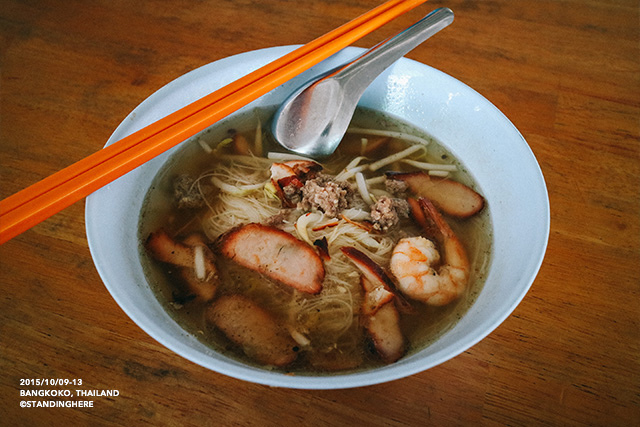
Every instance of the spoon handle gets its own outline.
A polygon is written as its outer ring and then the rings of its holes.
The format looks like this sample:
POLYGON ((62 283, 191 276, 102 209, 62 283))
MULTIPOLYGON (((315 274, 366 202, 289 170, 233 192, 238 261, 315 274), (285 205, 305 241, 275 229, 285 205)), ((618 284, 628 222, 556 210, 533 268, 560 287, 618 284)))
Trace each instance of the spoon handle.
POLYGON ((354 60, 333 73, 332 77, 342 82, 343 87, 348 88, 352 95, 357 95, 365 90, 375 78, 396 61, 433 35, 453 22, 454 16, 453 12, 447 8, 440 8, 435 10, 416 23, 394 36, 379 43, 354 60))

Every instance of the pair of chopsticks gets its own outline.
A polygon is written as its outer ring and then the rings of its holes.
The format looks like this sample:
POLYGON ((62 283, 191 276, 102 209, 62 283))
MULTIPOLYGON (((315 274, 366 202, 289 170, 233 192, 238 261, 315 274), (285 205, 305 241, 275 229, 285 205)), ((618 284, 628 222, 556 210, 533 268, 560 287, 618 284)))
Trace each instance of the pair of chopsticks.
POLYGON ((390 0, 368 12, 247 75, 169 115, 7 198, 0 201, 0 245, 153 158, 225 117, 296 76, 390 21, 428 0, 390 0))

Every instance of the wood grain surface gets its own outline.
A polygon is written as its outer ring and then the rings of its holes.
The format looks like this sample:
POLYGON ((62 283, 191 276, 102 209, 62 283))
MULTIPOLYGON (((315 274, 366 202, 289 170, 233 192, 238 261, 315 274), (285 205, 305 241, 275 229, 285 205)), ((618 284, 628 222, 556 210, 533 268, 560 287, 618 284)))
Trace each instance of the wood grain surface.
MULTIPOLYGON (((0 247, 0 425, 168 425, 343 426, 493 425, 640 426, 640 7, 637 0, 432 0, 359 42, 365 48, 409 25, 435 7, 448 6, 457 14, 453 26, 407 56, 436 67, 474 88, 501 109, 522 132, 540 164, 548 186, 551 208, 551 233, 546 257, 532 288, 510 317, 485 339, 457 357, 430 370, 386 384, 338 391, 280 390, 228 378, 182 359, 150 338, 123 313, 102 284, 91 259, 84 231, 84 202, 77 203, 0 247), (118 397, 95 398, 94 408, 20 408, 20 379, 81 379, 87 389, 118 389, 118 397)), ((188 71, 218 59, 254 49, 307 42, 382 3, 377 0, 178 0, 156 1, 106 0, 0 0, 0 194, 3 198, 100 149, 122 119, 155 90, 188 71)))

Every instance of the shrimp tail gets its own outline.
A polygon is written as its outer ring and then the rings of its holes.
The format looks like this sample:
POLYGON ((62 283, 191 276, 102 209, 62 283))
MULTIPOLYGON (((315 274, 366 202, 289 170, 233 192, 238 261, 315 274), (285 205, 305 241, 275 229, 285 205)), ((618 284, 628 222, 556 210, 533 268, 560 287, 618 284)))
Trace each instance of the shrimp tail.
POLYGON ((431 201, 425 198, 420 198, 418 202, 422 212, 425 224, 423 226, 426 232, 436 234, 431 236, 441 242, 456 235, 455 234, 431 201), (430 222, 433 226, 429 226, 430 222))
POLYGON ((426 223, 430 223, 434 225, 424 227, 426 232, 433 238, 437 240, 444 249, 446 262, 453 266, 468 269, 469 263, 467 256, 462 244, 454 232, 431 201, 425 198, 420 198, 418 201, 426 223))
POLYGON ((432 202, 426 198, 422 197, 418 199, 411 198, 407 199, 410 209, 411 216, 417 224, 421 227, 428 238, 438 241, 441 244, 449 237, 453 236, 454 234, 450 227, 442 217, 442 216, 432 202))
POLYGON ((407 201, 409 205, 410 211, 411 216, 416 223, 421 227, 427 236, 431 237, 439 235, 437 228, 435 226, 434 222, 429 220, 431 216, 430 212, 428 218, 425 214, 425 210, 423 207, 423 202, 433 205, 429 200, 423 197, 419 199, 412 198, 408 198, 407 201))

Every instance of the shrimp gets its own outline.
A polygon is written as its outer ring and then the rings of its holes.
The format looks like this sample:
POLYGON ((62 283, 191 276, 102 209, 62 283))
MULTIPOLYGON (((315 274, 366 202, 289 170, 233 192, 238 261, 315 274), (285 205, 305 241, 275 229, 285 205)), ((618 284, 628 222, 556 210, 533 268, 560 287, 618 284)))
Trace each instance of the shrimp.
POLYGON ((466 252, 462 244, 452 230, 429 200, 422 198, 417 201, 410 199, 410 203, 416 219, 423 227, 425 231, 434 235, 444 253, 444 262, 440 264, 441 256, 433 241, 420 236, 404 238, 400 240, 394 248, 390 262, 391 273, 396 277, 399 290, 410 298, 435 306, 443 306, 453 301, 462 295, 468 283, 470 266, 466 252), (434 227, 429 227, 428 220, 432 223, 434 227))

